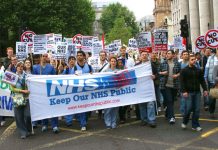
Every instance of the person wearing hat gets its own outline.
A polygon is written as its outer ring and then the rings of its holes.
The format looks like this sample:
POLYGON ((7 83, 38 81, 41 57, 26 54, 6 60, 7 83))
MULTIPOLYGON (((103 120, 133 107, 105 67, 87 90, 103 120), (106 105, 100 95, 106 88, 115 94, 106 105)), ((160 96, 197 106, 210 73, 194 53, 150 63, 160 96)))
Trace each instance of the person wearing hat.
POLYGON ((13 98, 14 114, 17 127, 18 130, 21 136, 21 139, 25 139, 28 135, 29 136, 32 130, 31 124, 30 109, 28 100, 28 96, 29 92, 27 88, 26 81, 26 75, 24 71, 23 72, 24 64, 23 62, 18 62, 16 65, 16 73, 18 76, 18 80, 15 86, 11 85, 11 89, 13 98))

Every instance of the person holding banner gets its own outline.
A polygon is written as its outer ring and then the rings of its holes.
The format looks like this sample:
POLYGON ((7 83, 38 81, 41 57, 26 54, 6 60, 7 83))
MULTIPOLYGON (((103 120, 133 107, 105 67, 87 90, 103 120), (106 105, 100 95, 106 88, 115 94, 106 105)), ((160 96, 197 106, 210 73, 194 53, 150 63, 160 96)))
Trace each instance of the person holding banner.
MULTIPOLYGON (((33 66, 33 74, 36 75, 55 75, 56 73, 54 67, 48 63, 47 62, 48 58, 48 54, 46 53, 45 55, 44 53, 40 59, 40 64, 37 64, 33 66)), ((58 133, 59 132, 58 123, 58 117, 53 117, 55 118, 51 118, 51 122, 52 128, 54 133, 58 133)), ((43 132, 47 131, 48 127, 48 119, 44 119, 43 121, 42 119, 42 132, 43 132)))
MULTIPOLYGON (((72 74, 81 75, 87 73, 91 73, 93 72, 93 68, 86 62, 86 55, 84 51, 78 51, 77 54, 77 62, 73 69, 70 73, 72 74)), ((82 113, 76 114, 76 116, 78 119, 80 123, 81 129, 81 131, 86 131, 87 129, 87 121, 88 119, 87 112, 82 113)))
POLYGON ((14 112, 17 128, 20 133, 21 137, 21 139, 25 139, 28 135, 29 136, 32 131, 31 123, 30 110, 28 99, 28 95, 29 91, 27 90, 26 79, 26 75, 24 71, 23 72, 24 64, 23 62, 18 62, 16 66, 17 73, 16 71, 16 73, 19 77, 17 82, 15 86, 12 86, 11 84, 11 89, 13 97, 14 112))
MULTIPOLYGON (((151 101, 149 102, 137 104, 139 105, 140 116, 142 123, 142 125, 144 125, 148 124, 150 127, 154 128, 156 127, 156 123, 155 106, 155 102, 153 101, 151 101)), ((142 64, 147 63, 145 62, 149 62, 148 55, 149 54, 145 51, 142 51, 140 55, 140 60, 141 60, 140 62, 136 64, 136 66, 142 64)), ((152 64, 151 63, 152 73, 153 75, 152 76, 153 81, 157 76, 157 71, 154 65, 152 64)))
MULTIPOLYGON (((117 127, 118 112, 119 108, 117 107, 112 107, 114 108, 110 108, 104 109, 104 118, 105 124, 108 130, 109 129, 113 129, 117 127)), ((103 72, 115 72, 119 70, 118 68, 117 70, 117 58, 115 57, 111 57, 109 60, 109 68, 108 68, 103 72)))

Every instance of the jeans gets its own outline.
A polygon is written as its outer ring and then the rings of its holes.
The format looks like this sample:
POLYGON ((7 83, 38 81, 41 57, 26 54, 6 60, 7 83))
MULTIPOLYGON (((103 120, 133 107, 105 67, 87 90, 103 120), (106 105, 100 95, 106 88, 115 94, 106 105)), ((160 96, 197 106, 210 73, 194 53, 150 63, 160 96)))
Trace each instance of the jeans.
POLYGON ((66 115, 68 116, 64 116, 66 124, 69 125, 71 125, 73 121, 74 115, 66 115))
POLYGON ((180 93, 180 111, 182 115, 183 117, 185 113, 185 97, 183 97, 183 93, 180 93))
POLYGON ((200 127, 199 120, 200 110, 200 106, 201 96, 200 92, 190 92, 192 93, 188 93, 188 97, 184 99, 185 101, 185 114, 183 118, 183 122, 184 124, 188 124, 191 112, 193 112, 192 117, 192 127, 195 128, 200 127))
POLYGON ((82 127, 86 127, 87 123, 87 117, 86 112, 84 113, 82 113, 70 115, 64 116, 66 124, 69 125, 71 125, 73 122, 73 118, 75 117, 79 120, 81 128, 82 127))
POLYGON ((144 122, 150 123, 154 123, 156 119, 155 110, 155 104, 153 100, 152 102, 140 103, 139 106, 141 120, 144 122))
MULTIPOLYGON (((53 117, 55 118, 51 118, 51 122, 52 130, 54 127, 58 127, 58 117, 53 117)), ((44 119, 43 121, 42 119, 42 126, 48 126, 48 119, 44 119)))
POLYGON ((110 108, 104 109, 104 120, 107 127, 116 128, 117 125, 118 111, 119 108, 117 107, 113 108, 110 108))
POLYGON ((155 93, 157 105, 157 107, 161 107, 160 98, 160 92, 159 85, 155 85, 155 93))
POLYGON ((166 87, 165 92, 163 95, 164 96, 165 94, 166 100, 165 98, 165 103, 167 107, 166 112, 166 114, 165 114, 168 119, 170 120, 170 119, 175 117, 174 114, 174 101, 176 101, 177 95, 177 89, 172 88, 168 87, 166 87))
POLYGON ((29 103, 27 103, 26 106, 14 107, 14 112, 16 124, 18 130, 21 136, 27 136, 29 132, 30 133, 32 130, 31 119, 30 114, 30 110, 29 103))

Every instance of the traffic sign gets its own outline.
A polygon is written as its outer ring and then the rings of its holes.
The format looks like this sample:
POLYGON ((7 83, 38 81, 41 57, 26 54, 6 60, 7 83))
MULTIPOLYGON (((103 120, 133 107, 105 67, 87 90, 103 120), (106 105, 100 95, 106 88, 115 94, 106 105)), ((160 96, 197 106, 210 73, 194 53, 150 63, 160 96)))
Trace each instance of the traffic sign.
POLYGON ((206 33, 205 38, 205 43, 206 43, 208 47, 213 48, 217 48, 218 46, 218 30, 217 30, 213 29, 215 30, 210 30, 206 33))

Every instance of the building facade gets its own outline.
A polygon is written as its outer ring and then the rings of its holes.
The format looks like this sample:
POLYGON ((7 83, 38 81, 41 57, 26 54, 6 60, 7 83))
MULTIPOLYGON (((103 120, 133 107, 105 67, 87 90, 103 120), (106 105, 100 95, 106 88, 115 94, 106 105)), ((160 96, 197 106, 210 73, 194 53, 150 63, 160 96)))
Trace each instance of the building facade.
POLYGON ((209 29, 213 29, 218 27, 218 0, 172 0, 171 3, 172 18, 173 26, 173 31, 174 37, 176 36, 180 36, 181 33, 180 28, 180 20, 183 19, 186 14, 189 26, 189 43, 191 43, 192 47, 192 51, 195 51, 195 46, 194 44, 197 37, 201 35, 205 35, 205 34, 209 29))

